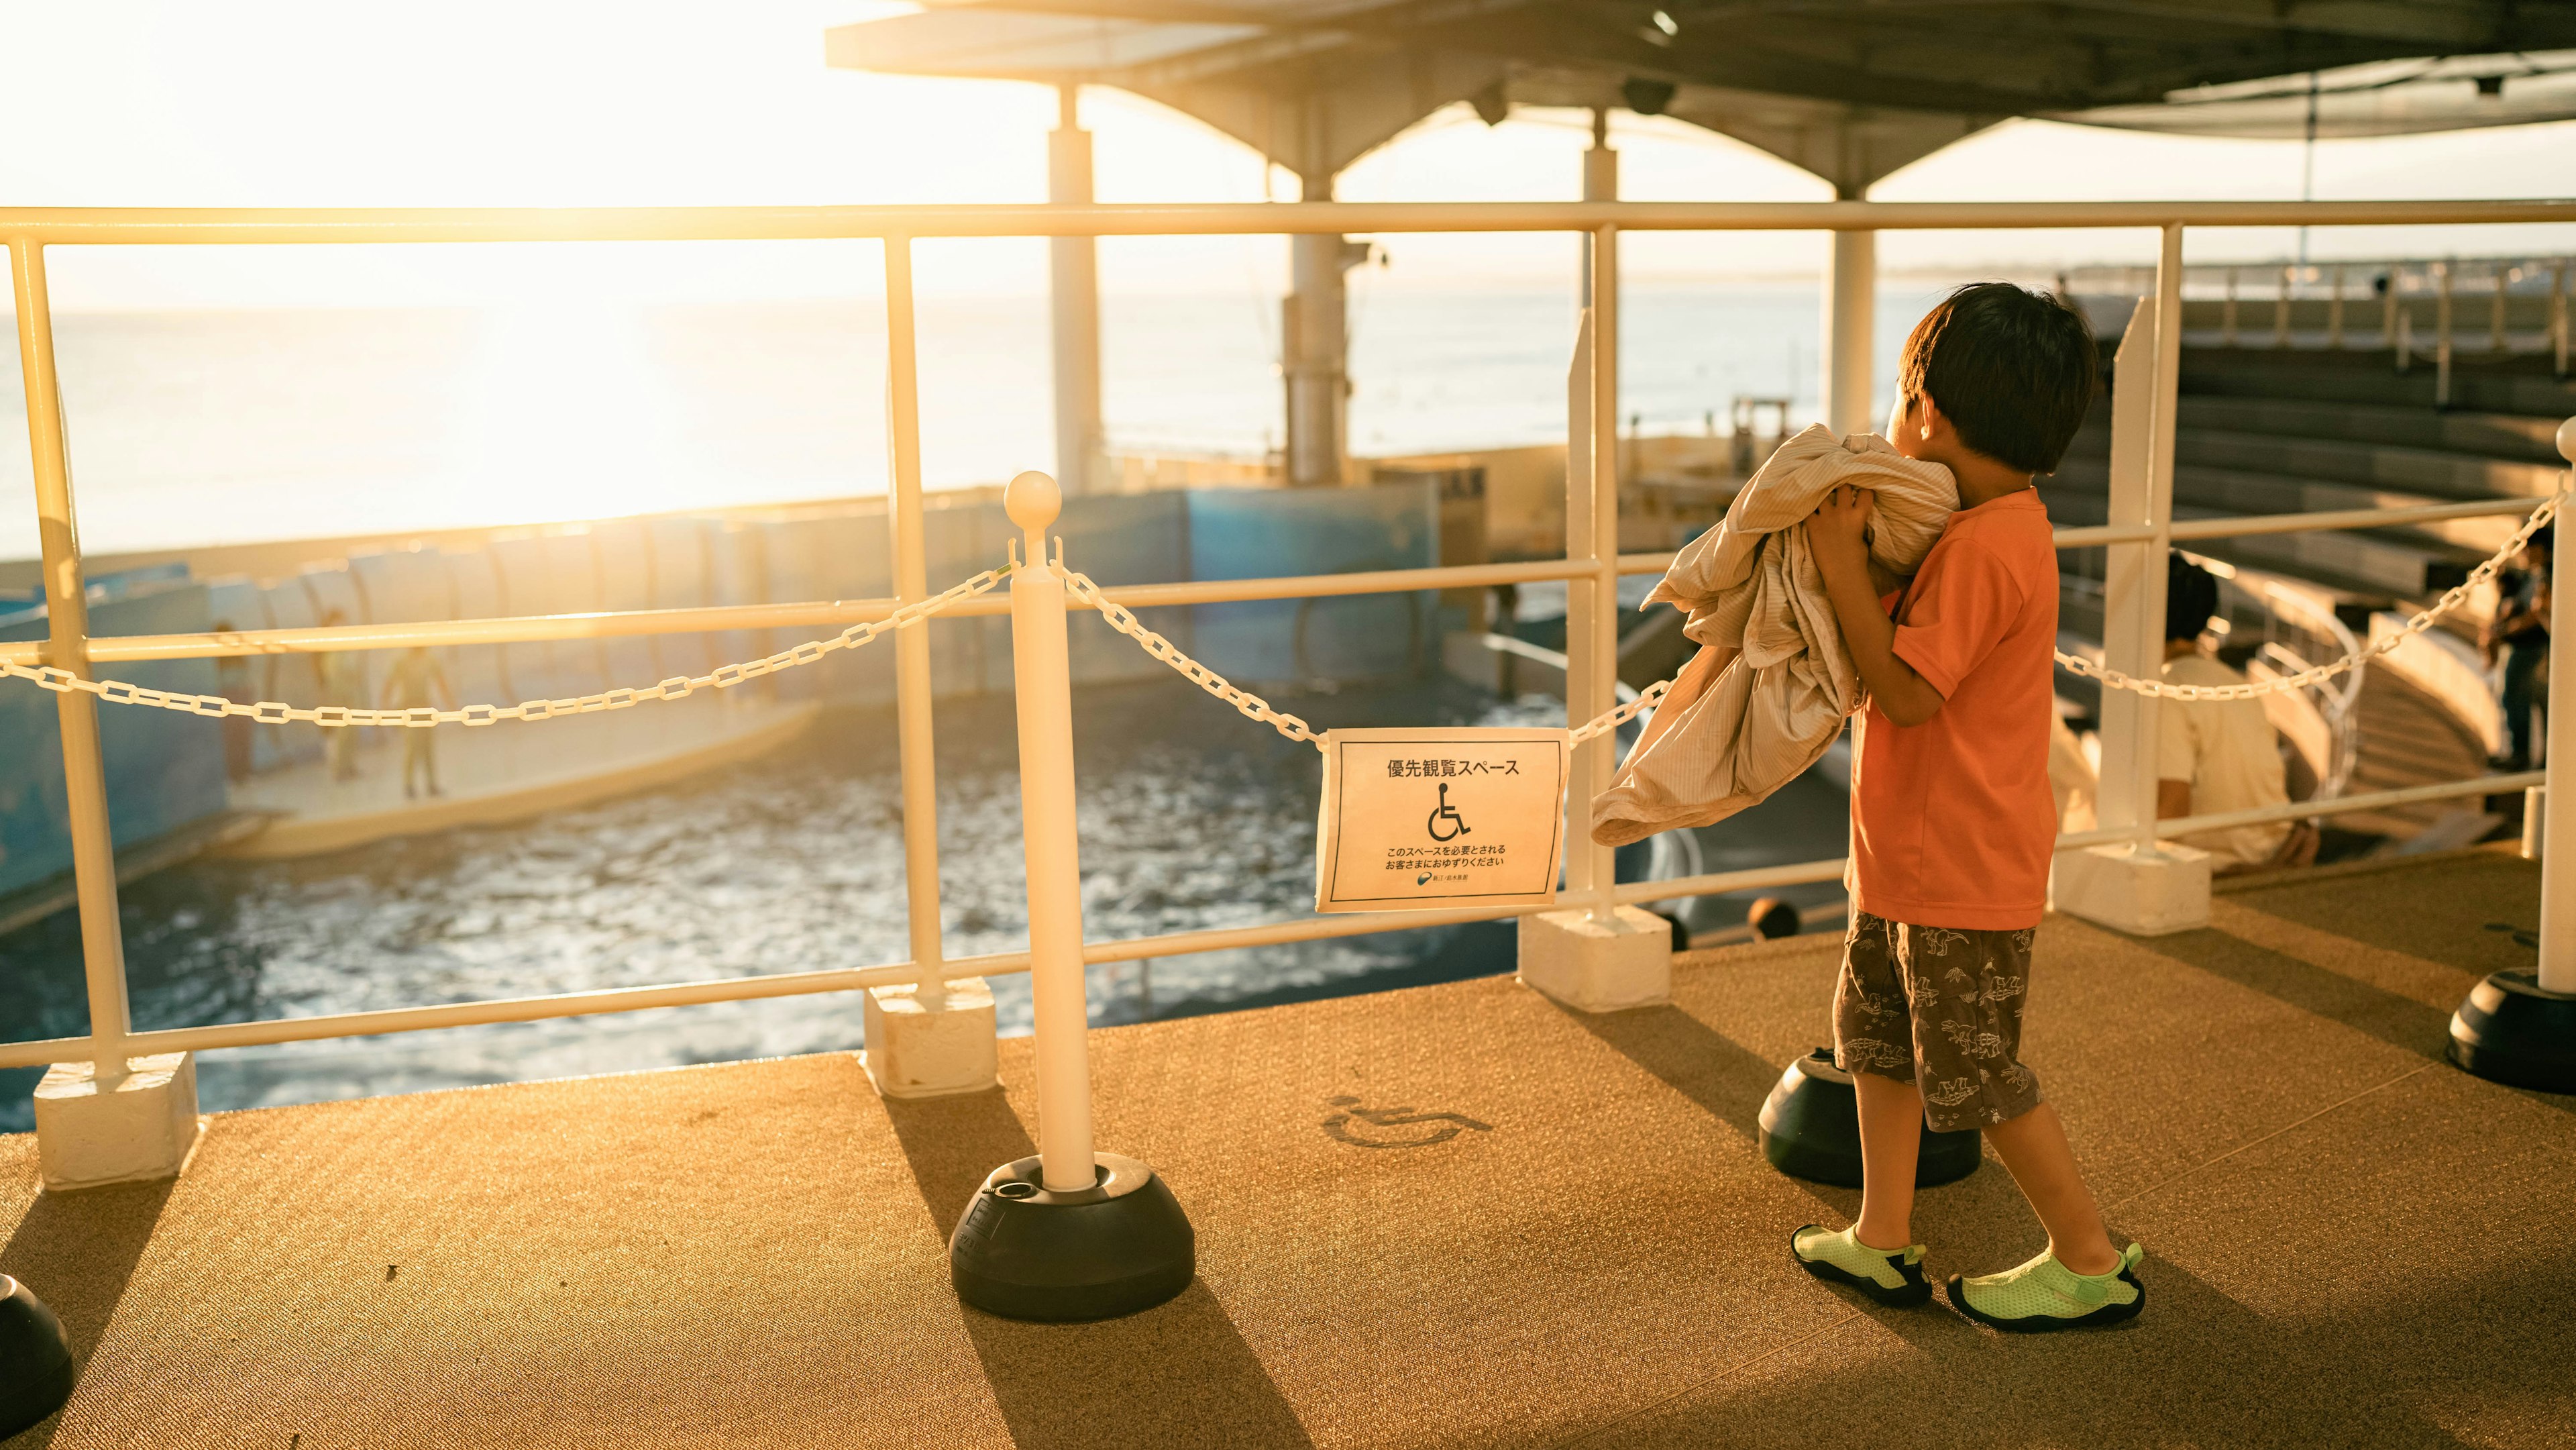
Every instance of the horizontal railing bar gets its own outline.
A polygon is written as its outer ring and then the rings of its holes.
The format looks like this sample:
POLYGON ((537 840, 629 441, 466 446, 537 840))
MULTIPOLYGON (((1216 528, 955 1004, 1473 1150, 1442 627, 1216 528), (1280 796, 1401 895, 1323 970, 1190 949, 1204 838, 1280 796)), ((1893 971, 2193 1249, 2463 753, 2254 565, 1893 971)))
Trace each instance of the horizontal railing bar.
POLYGON ((2576 200, 2534 198, 2478 201, 2172 202, 1332 202, 1200 204, 438 209, 14 208, 0 211, 0 237, 46 244, 106 245, 785 240, 1031 236, 1569 231, 1615 226, 1629 230, 1899 230, 2501 224, 2576 221, 2576 200))
MULTIPOLYGON (((89 654, 94 663, 306 653, 323 653, 715 631, 848 625, 886 619, 899 607, 892 598, 463 620, 236 631, 217 633, 92 637, 89 654)), ((1594 566, 1555 560, 1386 571, 1123 586, 1103 590, 1106 597, 1132 608, 1479 587, 1587 577, 1594 566)), ((952 605, 944 618, 1007 615, 1008 597, 983 596, 952 605)), ((0 644, 0 661, 32 667, 43 664, 44 641, 0 644)), ((1621 573, 1661 573, 1672 555, 1623 555, 1621 573)), ((1069 608, 1090 608, 1088 601, 1068 600, 1069 608)))
MULTIPOLYGON (((2158 820, 2154 832, 2159 839, 2252 825, 2313 818, 2476 795, 2504 794, 2547 783, 2546 771, 2527 771, 2340 797, 2229 812, 2158 820)), ((2060 836, 2055 850, 2066 850, 2135 840, 2135 828, 2116 827, 2060 836)))
MULTIPOLYGON (((223 1049, 854 990, 915 982, 921 973, 914 963, 876 966, 283 1019, 139 1032, 128 1039, 135 1055, 223 1049)), ((1351 914, 1290 920, 1259 925, 1088 943, 1082 949, 1087 965, 1503 919, 1559 909, 1563 902, 1517 908, 1351 914)), ((2166 837, 2280 820, 2307 818, 2477 794, 2497 794, 2546 783, 2546 771, 2532 771, 2280 806, 2159 821, 2155 834, 2166 837)), ((1620 885, 1616 897, 1624 904, 1841 879, 1847 862, 1835 859, 1620 885)), ((58 1038, 0 1044, 0 1069, 87 1060, 89 1038, 58 1038)), ((953 959, 942 965, 943 978, 1001 975, 1028 970, 1026 952, 953 959)), ((2058 837, 2058 850, 2131 840, 2135 831, 2112 828, 2058 837)))
MULTIPOLYGON (((99 663, 278 654, 317 653, 789 627, 840 626, 886 619, 898 606, 890 598, 386 624, 237 631, 223 633, 92 637, 89 657, 99 663)), ((1480 587, 1586 577, 1593 567, 1559 560, 1332 574, 1118 586, 1103 590, 1110 599, 1133 608, 1480 587)), ((2447 519, 2527 514, 2538 500, 2480 500, 2450 504, 2175 521, 2167 537, 2186 541, 2260 534, 2368 527, 2447 519)), ((2055 530, 2056 547, 2075 548, 2145 540, 2155 535, 2147 526, 2088 526, 2055 530)), ((1615 568, 1620 575, 1662 573, 1678 555, 1672 553, 1620 554, 1615 568)), ((1008 598, 987 596, 958 603, 944 613, 954 618, 1007 614, 1008 598)), ((43 641, 0 644, 0 661, 32 667, 45 663, 43 641)))
MULTIPOLYGON (((2374 509, 2357 509, 2173 520, 2165 534, 2171 540, 2188 541, 2268 534, 2365 528, 2449 519, 2500 516, 2527 516, 2543 500, 2527 498, 2479 500, 2446 504, 2374 509)), ((2119 526, 2104 525, 2056 529, 2054 536, 2055 547, 2062 549, 2144 541, 2157 536, 2154 527, 2141 525, 2119 526)))
POLYGON ((1842 880, 1847 866, 1847 857, 1827 860, 1618 885, 1615 898, 1622 904, 1658 901, 1683 896, 1709 895, 1741 890, 1842 880))

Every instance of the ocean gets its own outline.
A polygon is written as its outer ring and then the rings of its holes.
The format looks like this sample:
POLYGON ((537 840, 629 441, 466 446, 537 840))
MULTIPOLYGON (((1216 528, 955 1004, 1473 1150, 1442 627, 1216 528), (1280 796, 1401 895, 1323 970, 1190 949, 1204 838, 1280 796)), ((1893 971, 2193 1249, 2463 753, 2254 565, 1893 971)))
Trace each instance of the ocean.
MULTIPOLYGON (((56 324, 83 548, 93 553, 580 518, 876 493, 886 487, 884 320, 872 299, 642 306, 571 299, 491 308, 62 313, 56 324)), ((1561 440, 1576 304, 1572 287, 1462 290, 1397 286, 1363 269, 1352 284, 1351 449, 1366 457, 1561 440)), ((1106 296, 1103 303, 1104 422, 1117 451, 1261 456, 1282 437, 1276 298, 1248 290, 1231 295, 1106 296)), ((1813 286, 1638 284, 1628 287, 1622 316, 1623 415, 1656 432, 1723 428, 1734 396, 1790 397, 1803 415, 1815 406, 1818 304, 1813 286)), ((1046 304, 1043 298, 932 298, 919 311, 924 476, 929 488, 967 487, 1054 465, 1046 304)), ((16 349, 0 360, 0 499, 0 558, 33 558, 36 546, 16 349)), ((1889 392, 1897 344, 1935 291, 1891 284, 1882 292, 1878 369, 1889 392)))

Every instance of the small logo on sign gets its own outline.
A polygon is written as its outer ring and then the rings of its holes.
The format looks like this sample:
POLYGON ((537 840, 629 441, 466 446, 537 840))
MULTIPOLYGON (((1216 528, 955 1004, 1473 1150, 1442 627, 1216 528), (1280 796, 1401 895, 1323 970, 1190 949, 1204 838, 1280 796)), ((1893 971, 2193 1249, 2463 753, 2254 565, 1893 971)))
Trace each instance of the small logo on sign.
POLYGON ((1456 809, 1449 804, 1446 797, 1447 786, 1445 782, 1439 786, 1439 803, 1427 820, 1427 832, 1434 842, 1446 842, 1470 833, 1470 829, 1456 809), (1451 828, 1444 832, 1444 824, 1451 828))
POLYGON ((1359 1106, 1359 1098, 1339 1095, 1327 1101, 1339 1110, 1321 1123, 1326 1134, 1337 1141, 1354 1146, 1381 1149, 1429 1147, 1448 1142, 1466 1130, 1490 1132, 1491 1126, 1460 1114, 1441 1112, 1418 1113, 1409 1107, 1370 1109, 1359 1106), (1437 1124, 1426 1132, 1404 1132, 1400 1131, 1437 1124), (1383 1130, 1400 1130, 1391 1136, 1383 1130))

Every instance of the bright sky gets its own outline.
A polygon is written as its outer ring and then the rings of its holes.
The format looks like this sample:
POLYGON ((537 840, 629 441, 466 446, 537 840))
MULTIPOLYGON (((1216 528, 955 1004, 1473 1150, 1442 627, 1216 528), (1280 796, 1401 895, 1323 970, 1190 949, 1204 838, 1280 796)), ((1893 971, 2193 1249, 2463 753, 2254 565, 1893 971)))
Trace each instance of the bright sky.
MULTIPOLYGON (((0 0, 0 85, 16 121, 0 141, 0 198, 13 205, 488 205, 1041 201, 1053 95, 1037 87, 836 73, 821 64, 825 28, 909 7, 863 0, 622 0, 455 0, 430 8, 316 0, 0 0)), ((54 288, 65 309, 480 300, 583 292, 641 297, 813 296, 872 291, 874 248, 832 244, 617 248, 76 250, 57 254, 54 288)), ((1882 183, 1880 199, 2296 197, 2300 146, 2163 138, 2017 122, 1960 145, 1882 183)), ((1584 123, 1575 113, 1526 113, 1490 130, 1455 107, 1357 165, 1341 182, 1345 199, 1572 198, 1577 192, 1584 123)), ((2315 170, 2319 198, 2576 195, 2576 124, 2319 146, 2315 170)), ((1259 158, 1187 118, 1111 91, 1086 95, 1102 200, 1260 200, 1266 191, 1259 158)), ((1822 183, 1744 147, 1673 122, 1615 117, 1626 196, 1665 199, 1821 199, 1822 183)), ((1283 248, 1266 238, 1107 243, 1103 284, 1113 292, 1276 286, 1283 248)), ((1891 235, 1880 248, 1887 267, 2134 260, 2152 256, 2143 234, 1891 235)), ((1471 283, 1563 275, 1566 239, 1393 237, 1394 268, 1418 281, 1471 283)), ((1632 274, 1806 273, 1822 251, 1813 235, 1636 237, 1627 244, 1632 274)), ((1042 243, 1009 241, 927 245, 921 264, 926 289, 1023 293, 1043 289, 1042 243)), ((2576 230, 2528 228, 2511 234, 2321 233, 2317 256, 2565 250, 2576 230)), ((2280 233, 2200 234, 2195 257, 2279 257, 2293 242, 2280 233)))

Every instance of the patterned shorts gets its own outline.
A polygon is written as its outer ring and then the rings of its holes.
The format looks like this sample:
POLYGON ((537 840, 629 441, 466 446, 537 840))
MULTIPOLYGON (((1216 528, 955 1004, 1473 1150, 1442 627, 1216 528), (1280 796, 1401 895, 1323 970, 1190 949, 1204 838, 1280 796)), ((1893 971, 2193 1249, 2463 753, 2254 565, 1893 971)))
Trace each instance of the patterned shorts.
POLYGON ((1911 926, 1856 911, 1836 991, 1834 1010, 1837 1063, 1846 1070, 1920 1084, 1928 1125, 1937 1131, 1983 1128, 2016 1118, 2042 1101, 2037 1076, 2016 1059, 2035 928, 2010 931, 1911 926))

